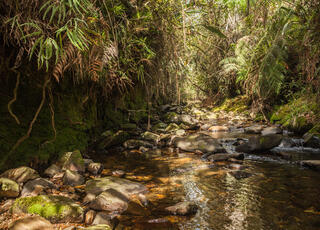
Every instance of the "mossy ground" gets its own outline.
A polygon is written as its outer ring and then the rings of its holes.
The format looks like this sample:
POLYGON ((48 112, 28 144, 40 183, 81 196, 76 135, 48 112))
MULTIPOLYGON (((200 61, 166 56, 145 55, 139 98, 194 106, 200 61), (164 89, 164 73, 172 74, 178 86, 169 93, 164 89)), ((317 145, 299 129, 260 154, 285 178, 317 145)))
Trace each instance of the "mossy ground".
POLYGON ((238 96, 238 97, 227 99, 219 106, 214 108, 213 110, 214 112, 221 111, 231 112, 231 111, 239 114, 242 113, 246 113, 250 109, 249 105, 250 105, 248 97, 244 96, 238 96))

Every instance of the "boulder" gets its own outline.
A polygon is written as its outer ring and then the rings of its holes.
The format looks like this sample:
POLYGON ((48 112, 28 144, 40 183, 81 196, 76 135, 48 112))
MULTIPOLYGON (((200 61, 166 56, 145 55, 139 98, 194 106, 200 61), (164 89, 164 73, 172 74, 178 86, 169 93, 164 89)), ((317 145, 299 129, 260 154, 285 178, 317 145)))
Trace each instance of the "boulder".
POLYGON ((56 164, 52 164, 51 166, 47 168, 44 172, 44 174, 50 178, 51 178, 57 174, 58 174, 62 172, 62 169, 58 166, 56 164))
POLYGON ((108 177, 97 178, 87 181, 86 183, 85 190, 87 194, 91 194, 98 195, 102 192, 106 191, 110 189, 113 189, 117 191, 126 197, 127 197, 127 199, 131 196, 135 194, 143 193, 147 192, 147 188, 143 185, 139 183, 124 179, 116 177, 110 176, 108 177))
POLYGON ((39 195, 38 191, 41 191, 47 188, 52 189, 56 189, 57 187, 55 184, 48 180, 43 178, 36 178, 38 179, 31 180, 26 183, 23 188, 21 192, 21 195, 22 197, 30 195, 39 195))
POLYGON ((190 126, 195 124, 199 122, 197 119, 195 119, 189 115, 184 114, 179 116, 179 121, 184 124, 190 126))
POLYGON ((193 152, 197 150, 199 150, 204 153, 214 153, 218 152, 222 153, 226 151, 225 150, 219 142, 218 140, 208 135, 200 133, 196 133, 198 134, 194 134, 184 137, 175 137, 172 141, 172 142, 175 146, 176 147, 181 149, 185 151, 193 152))
POLYGON ((90 202, 89 207, 94 210, 100 211, 104 211, 121 213, 125 211, 128 207, 128 198, 116 190, 112 189, 108 189, 108 190, 101 193, 92 201, 90 202))
POLYGON ((10 179, 6 178, 0 178, 0 198, 5 197, 18 197, 20 192, 20 189, 18 184, 14 181, 10 179))
POLYGON ((213 132, 227 132, 229 131, 229 127, 225 126, 211 126, 208 130, 208 131, 213 132))
POLYGON ((261 133, 265 136, 265 135, 278 134, 282 134, 282 130, 281 128, 276 126, 271 126, 273 127, 267 127, 263 129, 261 133))
POLYGON ((35 179, 41 176, 33 169, 25 166, 23 166, 18 168, 12 169, 10 169, 1 174, 0 177, 8 178, 18 183, 24 183, 28 181, 29 180, 35 179))
POLYGON ((307 168, 313 169, 319 171, 320 171, 320 160, 305 160, 300 162, 302 166, 309 167, 307 168))
POLYGON ((179 121, 179 116, 174 112, 169 112, 165 114, 164 119, 165 122, 176 123, 180 122, 179 121))
POLYGON ((123 145, 126 149, 137 149, 141 146, 147 147, 148 148, 152 148, 153 146, 150 142, 141 140, 131 139, 126 141, 125 141, 123 145))
POLYGON ((141 135, 144 140, 151 141, 156 144, 158 143, 160 139, 160 135, 147 131, 142 134, 141 135))
POLYGON ((130 136, 128 132, 120 130, 118 132, 114 133, 111 131, 105 132, 104 138, 102 139, 98 145, 98 149, 105 149, 115 146, 123 144, 126 140, 128 140, 130 136))
POLYGON ((243 160, 244 158, 244 154, 240 153, 236 153, 232 154, 213 154, 207 157, 208 160, 212 162, 221 161, 226 161, 232 158, 235 159, 239 160, 243 160))
POLYGON ((112 220, 113 216, 113 215, 107 212, 101 212, 97 213, 92 224, 95 225, 100 225, 102 224, 110 226, 115 225, 111 222, 115 222, 112 220))
POLYGON ((246 127, 244 130, 244 132, 248 134, 261 134, 261 133, 264 128, 264 126, 262 125, 252 125, 254 126, 246 127))
POLYGON ((94 210, 90 210, 86 212, 85 217, 85 224, 90 225, 91 225, 96 215, 96 212, 94 210))
POLYGON ((177 215, 184 215, 182 216, 188 215, 192 215, 196 213, 198 209, 197 205, 196 204, 192 202, 184 201, 172 206, 166 208, 165 210, 169 212, 170 214, 177 215))
POLYGON ((166 127, 165 132, 170 132, 175 131, 180 129, 180 128, 177 124, 173 123, 171 123, 166 127))
POLYGON ((15 221, 10 225, 9 230, 54 230, 54 227, 50 222, 43 218, 39 216, 34 216, 30 217, 26 217, 15 221))
POLYGON ((84 161, 81 154, 79 150, 77 150, 73 152, 68 152, 64 153, 60 159, 59 158, 58 164, 62 169, 63 170, 68 170, 78 172, 85 172, 85 166, 84 161))
POLYGON ((13 214, 27 213, 28 214, 36 214, 41 216, 53 223, 68 222, 82 222, 83 218, 83 209, 71 199, 63 196, 47 195, 41 195, 37 196, 29 197, 24 197, 16 199, 11 209, 13 214))
POLYGON ((77 186, 83 184, 85 181, 84 177, 80 174, 74 171, 66 170, 66 171, 63 177, 63 183, 66 185, 77 186))
POLYGON ((186 133, 186 131, 182 129, 178 129, 180 130, 175 131, 175 134, 178 136, 184 136, 186 133))
POLYGON ((260 136, 254 136, 249 138, 248 142, 236 146, 235 150, 238 152, 252 153, 253 152, 263 152, 272 149, 272 148, 277 146, 281 143, 282 139, 282 136, 277 134, 270 134, 272 135, 260 136))
POLYGON ((152 126, 151 130, 152 128, 152 131, 160 131, 165 130, 165 129, 168 125, 162 122, 160 122, 158 123, 153 126, 152 126))
POLYGON ((103 164, 99 163, 92 162, 91 164, 90 162, 87 168, 88 171, 94 175, 100 174, 104 168, 103 164))
POLYGON ((308 133, 307 133, 303 136, 304 142, 304 146, 307 147, 316 148, 320 148, 320 137, 314 134, 308 133))

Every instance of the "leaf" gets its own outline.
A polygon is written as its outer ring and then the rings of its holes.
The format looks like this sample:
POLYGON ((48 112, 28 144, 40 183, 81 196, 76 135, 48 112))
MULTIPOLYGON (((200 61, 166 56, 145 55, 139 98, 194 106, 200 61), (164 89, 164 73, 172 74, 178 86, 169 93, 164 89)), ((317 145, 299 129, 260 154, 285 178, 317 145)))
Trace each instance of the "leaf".
POLYGON ((207 25, 203 25, 205 24, 201 25, 211 32, 216 34, 220 37, 223 38, 227 38, 227 36, 223 34, 219 28, 207 25))

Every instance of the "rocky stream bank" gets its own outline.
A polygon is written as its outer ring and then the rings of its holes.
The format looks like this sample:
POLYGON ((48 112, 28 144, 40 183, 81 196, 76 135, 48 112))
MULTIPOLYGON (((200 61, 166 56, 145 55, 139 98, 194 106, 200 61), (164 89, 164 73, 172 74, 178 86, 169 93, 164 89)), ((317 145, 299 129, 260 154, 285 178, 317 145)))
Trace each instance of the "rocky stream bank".
MULTIPOLYGON (((247 213, 247 225, 237 223, 239 217, 245 212, 237 213, 237 221, 233 223, 234 213, 227 211, 228 204, 237 203, 233 199, 236 195, 228 196, 230 191, 224 189, 232 180, 232 186, 250 186, 244 192, 247 201, 253 198, 254 188, 262 181, 266 181, 273 177, 266 178, 270 168, 261 170, 257 165, 266 164, 275 171, 282 170, 283 175, 292 169, 294 175, 311 171, 312 177, 317 178, 320 170, 320 138, 310 133, 300 137, 278 126, 273 126, 260 122, 254 122, 249 116, 236 114, 232 112, 214 112, 196 105, 180 106, 164 105, 152 116, 151 125, 130 123, 124 124, 121 130, 105 130, 89 152, 83 153, 79 151, 67 152, 55 163, 42 172, 26 167, 21 167, 5 171, 0 176, 0 195, 1 199, 0 214, 0 229, 22 230, 51 229, 71 230, 76 229, 96 230, 123 229, 245 229, 252 224, 247 213), (215 200, 212 196, 220 197, 220 201, 215 200), (217 222, 210 222, 210 217, 217 222)), ((268 224, 280 227, 280 222, 289 229, 298 229, 304 224, 305 218, 315 226, 315 219, 320 212, 320 200, 316 198, 312 207, 308 204, 303 205, 303 218, 294 212, 297 228, 293 227, 283 220, 268 224)), ((255 220, 253 229, 271 229, 266 227, 259 228, 255 220)), ((256 210, 258 206, 254 201, 248 203, 256 210)), ((275 190, 283 185, 278 181, 275 190)), ((258 196, 267 199, 265 193, 258 196)), ((280 204, 285 199, 281 195, 280 204)), ((287 180, 284 175, 280 180, 287 180)), ((318 187, 311 187, 312 192, 318 187)), ((272 199, 277 200, 275 193, 272 199)))

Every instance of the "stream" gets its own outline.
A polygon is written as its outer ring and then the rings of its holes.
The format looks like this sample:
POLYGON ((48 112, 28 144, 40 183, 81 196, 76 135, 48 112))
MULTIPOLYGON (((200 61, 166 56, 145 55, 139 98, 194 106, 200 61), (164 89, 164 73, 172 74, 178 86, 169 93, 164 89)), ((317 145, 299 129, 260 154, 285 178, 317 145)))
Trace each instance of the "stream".
MULTIPOLYGON (((169 147, 155 148, 143 153, 135 150, 116 153, 106 159, 99 159, 105 164, 105 168, 112 170, 122 170, 126 172, 125 178, 143 183, 148 187, 149 191, 147 195, 148 202, 147 209, 141 210, 137 209, 119 217, 120 224, 116 229, 152 229, 215 230, 270 229, 320 229, 320 173, 300 166, 295 161, 306 159, 320 159, 319 149, 296 147, 277 147, 265 154, 257 153, 245 154, 244 161, 228 162, 209 162, 201 159, 201 155, 169 147), (188 217, 180 216, 172 216, 162 211, 165 207, 176 204, 181 201, 192 201, 197 204, 198 210, 196 214, 188 217), (287 155, 279 155, 282 151, 291 157, 282 157, 287 155)), ((207 134, 219 139, 228 153, 235 153, 233 142, 238 138, 247 138, 251 135, 242 133, 240 126, 228 132, 204 132, 207 134)), ((216 125, 230 125, 227 119, 216 121, 216 125)), ((300 143, 298 138, 295 143, 300 143)))

